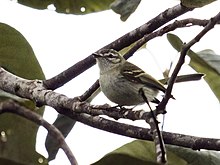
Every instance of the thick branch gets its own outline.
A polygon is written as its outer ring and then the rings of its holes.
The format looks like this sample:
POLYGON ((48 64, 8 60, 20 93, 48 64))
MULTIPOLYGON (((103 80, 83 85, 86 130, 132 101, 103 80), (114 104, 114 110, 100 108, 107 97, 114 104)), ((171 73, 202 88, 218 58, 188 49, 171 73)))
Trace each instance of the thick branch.
MULTIPOLYGON (((148 140, 152 140, 151 131, 148 129, 126 124, 120 123, 97 116, 89 115, 96 111, 96 114, 93 115, 97 115, 98 111, 102 112, 104 114, 103 110, 107 111, 106 106, 93 106, 87 103, 82 103, 75 99, 71 99, 63 95, 50 90, 46 90, 43 85, 42 81, 36 80, 26 80, 18 77, 8 72, 1 68, 0 71, 0 89, 10 93, 15 94, 21 97, 27 98, 40 103, 43 105, 47 105, 54 108, 60 113, 66 115, 71 118, 78 121, 93 127, 110 132, 134 138, 148 140)), ((165 144, 171 144, 190 148, 195 149, 203 149, 216 150, 220 151, 220 139, 216 139, 204 138, 173 133, 163 132, 163 136, 165 144)), ((125 115, 125 118, 142 119, 146 119, 147 116, 149 116, 149 113, 141 111, 136 114, 130 115, 134 112, 130 111, 124 111, 124 113, 119 111, 118 116, 122 116, 125 115)), ((115 108, 113 115, 117 116, 117 112, 115 108)))
POLYGON ((11 100, 7 100, 7 101, 0 102, 0 114, 3 113, 13 113, 23 117, 37 124, 43 126, 46 130, 47 128, 48 133, 53 136, 55 140, 57 140, 59 145, 63 150, 67 156, 71 164, 72 165, 77 165, 77 162, 75 158, 70 149, 66 143, 64 138, 61 132, 54 126, 50 124, 46 121, 39 115, 28 109, 22 106, 11 100))

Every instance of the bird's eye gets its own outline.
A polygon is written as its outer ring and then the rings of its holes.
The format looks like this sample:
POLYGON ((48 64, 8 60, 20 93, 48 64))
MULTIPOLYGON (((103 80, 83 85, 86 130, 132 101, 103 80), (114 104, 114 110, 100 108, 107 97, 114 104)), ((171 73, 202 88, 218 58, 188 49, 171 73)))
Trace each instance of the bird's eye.
POLYGON ((115 56, 113 54, 109 54, 108 57, 110 58, 114 58, 115 56))

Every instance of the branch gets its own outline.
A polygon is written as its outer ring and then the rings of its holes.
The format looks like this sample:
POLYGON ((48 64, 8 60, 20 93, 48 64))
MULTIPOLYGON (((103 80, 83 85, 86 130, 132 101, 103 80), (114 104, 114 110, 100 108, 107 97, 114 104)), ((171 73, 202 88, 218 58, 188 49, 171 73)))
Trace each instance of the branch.
POLYGON ((124 56, 125 59, 127 59, 131 57, 136 51, 146 43, 152 39, 157 37, 162 36, 167 33, 171 31, 173 31, 177 29, 177 28, 181 28, 195 26, 195 25, 202 26, 206 26, 209 22, 209 20, 204 20, 192 18, 187 18, 189 19, 177 20, 170 24, 164 27, 163 28, 149 34, 144 35, 143 38, 142 38, 136 42, 136 43, 124 56))
MULTIPOLYGON (((41 103, 43 105, 47 105, 54 108, 60 113, 65 115, 73 119, 93 127, 110 132, 134 138, 152 141, 152 137, 151 132, 149 129, 121 123, 103 118, 103 117, 92 115, 94 111, 104 114, 107 113, 107 106, 96 106, 85 103, 80 102, 76 99, 71 99, 66 96, 47 89, 43 86, 43 82, 39 80, 26 80, 18 77, 12 74, 1 68, 0 69, 0 89, 10 93, 15 94, 21 97, 30 99, 37 102, 41 103), (105 112, 101 111, 105 110, 105 112)), ((166 144, 171 144, 185 147, 195 149, 203 149, 216 150, 220 151, 220 139, 215 139, 198 137, 166 132, 162 132, 163 137, 166 144)), ((125 118, 141 119, 145 119, 150 115, 147 112, 141 111, 135 113, 131 111, 123 111, 125 112, 119 110, 118 115, 125 116, 125 118)), ((112 108, 108 111, 117 116, 117 109, 115 109, 111 112, 112 108)))
POLYGON ((85 92, 80 96, 79 97, 80 102, 81 101, 85 101, 93 95, 99 88, 100 87, 99 80, 95 80, 97 81, 85 92))
POLYGON ((0 103, 0 114, 3 113, 13 113, 23 117, 39 125, 43 126, 47 130, 50 135, 54 137, 55 141, 56 139, 59 145, 63 150, 67 156, 71 164, 72 165, 77 165, 77 162, 75 158, 70 149, 66 143, 64 138, 61 132, 54 126, 50 124, 46 121, 39 115, 28 109, 23 106, 20 105, 14 101, 10 100, 5 101, 1 102, 0 103))
MULTIPOLYGON (((110 48, 114 49, 118 51, 130 45, 135 42, 141 38, 145 35, 152 32, 166 23, 175 18, 189 11, 194 10, 191 8, 187 8, 181 5, 177 5, 164 11, 157 16, 138 28, 137 28, 121 37, 109 44, 102 48, 100 49, 105 49, 110 48)), ((44 85, 49 89, 53 89, 52 90, 56 89, 60 87, 71 80, 91 67, 95 64, 95 60, 92 55, 90 55, 84 59, 74 65, 56 76, 50 79, 44 81, 44 85)))

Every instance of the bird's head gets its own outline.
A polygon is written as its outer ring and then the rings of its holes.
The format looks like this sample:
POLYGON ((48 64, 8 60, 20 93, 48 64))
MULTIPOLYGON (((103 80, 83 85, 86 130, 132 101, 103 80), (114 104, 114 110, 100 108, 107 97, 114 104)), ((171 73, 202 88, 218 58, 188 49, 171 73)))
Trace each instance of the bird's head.
POLYGON ((123 64, 125 61, 125 60, 120 54, 120 53, 112 49, 103 49, 99 51, 98 52, 93 54, 93 55, 96 59, 99 66, 100 70, 104 72, 119 66, 123 64))

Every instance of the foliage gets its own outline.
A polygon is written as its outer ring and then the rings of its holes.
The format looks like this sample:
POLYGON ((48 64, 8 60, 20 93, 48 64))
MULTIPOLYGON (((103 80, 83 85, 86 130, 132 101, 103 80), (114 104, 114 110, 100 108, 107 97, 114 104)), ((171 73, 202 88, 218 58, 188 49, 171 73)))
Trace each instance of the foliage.
POLYGON ((135 11, 140 2, 140 0, 134 0, 136 1, 130 0, 92 0, 94 1, 88 0, 64 0, 66 1, 58 0, 45 0, 41 1, 37 0, 18 0, 18 3, 20 3, 27 6, 38 9, 48 9, 52 4, 54 7, 56 12, 60 13, 71 14, 82 15, 97 12, 103 11, 112 8, 112 10, 121 15, 121 20, 124 21, 135 11))
POLYGON ((64 0, 66 1, 58 0, 45 0, 41 1, 37 0, 18 0, 18 3, 20 3, 27 6, 38 9, 46 9, 50 7, 49 5, 53 5, 55 8, 56 12, 60 13, 71 14, 78 14, 82 15, 83 14, 87 14, 95 12, 97 12, 109 9, 109 5, 114 1, 112 0, 92 0, 94 1, 86 0, 64 0))
MULTIPOLYGON (((0 164, 6 164, 6 162, 10 161, 10 164, 40 164, 37 159, 44 159, 42 155, 38 154, 35 150, 36 139, 36 135, 38 130, 38 126, 30 121, 27 120, 19 116, 12 114, 0 114, 0 125, 1 135, 4 134, 4 140, 0 141, 1 150, 0 151, 0 164)), ((0 65, 7 70, 17 75, 27 79, 43 79, 45 78, 41 68, 37 60, 31 47, 25 38, 18 31, 11 27, 5 24, 1 23, 0 26, 0 35, 1 33, 0 42, 0 65)), ((0 100, 13 99, 20 103, 20 104, 29 108, 33 110, 42 115, 44 108, 36 108, 33 102, 5 92, 0 91, 0 100)))
MULTIPOLYGON (((126 164, 129 165, 155 165, 157 164, 154 154, 155 156, 155 146, 153 142, 146 141, 140 140, 136 140, 123 146, 113 151, 106 155, 101 159, 97 162, 92 165, 109 165, 113 164, 122 165, 126 164)), ((182 147, 175 146, 171 145, 166 145, 168 159, 169 165, 177 165, 175 164, 182 165, 205 165, 210 164, 211 161, 213 165, 217 165, 220 163, 220 159, 219 158, 220 154, 216 152, 208 151, 193 151, 193 150, 182 147)))
POLYGON ((122 21, 126 21, 129 16, 135 11, 141 1, 139 0, 134 1, 132 0, 117 0, 111 4, 111 9, 115 12, 121 15, 121 19, 122 21))

